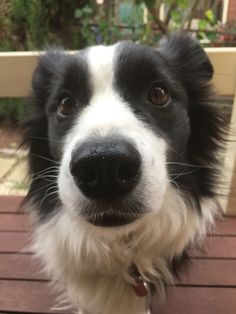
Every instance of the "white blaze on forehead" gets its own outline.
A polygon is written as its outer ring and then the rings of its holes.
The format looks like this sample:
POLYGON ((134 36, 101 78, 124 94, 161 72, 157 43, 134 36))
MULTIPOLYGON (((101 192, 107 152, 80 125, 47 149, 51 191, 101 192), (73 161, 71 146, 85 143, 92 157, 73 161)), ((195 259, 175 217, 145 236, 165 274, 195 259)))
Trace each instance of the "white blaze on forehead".
POLYGON ((113 79, 114 71, 115 52, 117 45, 112 45, 114 46, 97 46, 93 47, 88 50, 88 57, 87 55, 89 69, 91 77, 91 79, 93 87, 95 93, 100 92, 98 91, 103 92, 109 87, 111 87, 113 79))
POLYGON ((95 133, 96 135, 104 136, 109 135, 111 131, 116 130, 120 135, 125 130, 132 129, 132 130, 140 128, 140 122, 134 114, 129 105, 122 98, 117 90, 113 85, 116 65, 116 57, 118 44, 111 46, 98 46, 88 49, 86 57, 89 71, 90 82, 92 87, 92 96, 89 104, 80 115, 76 125, 76 134, 80 133, 80 137, 84 135, 85 137, 95 133))

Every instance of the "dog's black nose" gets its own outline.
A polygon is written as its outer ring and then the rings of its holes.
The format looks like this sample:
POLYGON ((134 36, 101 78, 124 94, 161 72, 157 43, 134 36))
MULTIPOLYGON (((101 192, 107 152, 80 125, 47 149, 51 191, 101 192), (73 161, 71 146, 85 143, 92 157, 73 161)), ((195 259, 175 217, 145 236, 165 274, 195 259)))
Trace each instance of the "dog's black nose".
POLYGON ((121 197, 128 194, 132 190, 139 180, 141 171, 141 158, 136 148, 130 143, 124 140, 113 140, 108 140, 92 141, 83 143, 77 150, 73 152, 70 167, 71 173, 77 185, 84 194, 89 198, 101 200, 112 199, 117 197, 121 197))

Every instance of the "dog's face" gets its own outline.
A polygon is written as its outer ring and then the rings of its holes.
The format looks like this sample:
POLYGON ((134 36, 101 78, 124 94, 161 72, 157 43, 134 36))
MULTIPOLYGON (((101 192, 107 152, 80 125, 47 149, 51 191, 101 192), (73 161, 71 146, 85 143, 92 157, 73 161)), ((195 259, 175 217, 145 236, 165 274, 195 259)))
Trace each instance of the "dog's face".
POLYGON ((168 163, 172 160, 169 156, 179 154, 178 158, 182 161, 185 148, 189 135, 189 123, 186 93, 160 53, 153 48, 140 46, 130 43, 123 43, 108 47, 94 47, 80 53, 72 58, 69 65, 63 64, 61 80, 57 81, 53 97, 48 104, 47 113, 49 122, 50 146, 51 152, 54 159, 61 162, 58 179, 59 195, 65 209, 83 217, 87 221, 98 226, 117 226, 130 223, 149 212, 158 211, 161 206, 169 184, 168 163), (61 141, 60 149, 54 140, 61 141))
POLYGON ((214 216, 213 207, 207 205, 215 203, 216 189, 220 175, 218 150, 222 146, 225 125, 222 117, 211 104, 211 89, 209 83, 212 77, 213 69, 205 53, 196 41, 185 35, 174 35, 160 43, 159 49, 126 42, 107 47, 101 46, 88 48, 72 55, 59 50, 52 50, 42 56, 33 76, 32 91, 32 114, 28 121, 25 142, 29 145, 30 169, 32 180, 26 200, 37 217, 38 225, 36 235, 37 252, 44 258, 48 269, 56 279, 65 283, 69 294, 74 303, 92 313, 111 313, 115 303, 122 304, 119 313, 140 313, 140 304, 135 297, 127 276, 129 267, 134 264, 142 275, 155 285, 160 286, 162 282, 169 282, 171 270, 189 245, 205 234, 207 225, 212 223, 214 216), (117 299, 117 291, 125 292, 117 299), (116 275, 116 289, 113 279, 116 275), (105 298, 109 292, 109 302, 105 298), (91 303, 91 299, 98 300, 91 303))
MULTIPOLYGON (((38 170, 48 169, 48 180, 54 181, 41 204, 45 209, 41 211, 42 217, 57 208, 58 201, 63 204, 64 209, 84 218, 85 221, 98 226, 118 226, 131 223, 147 213, 158 211, 161 207, 165 198, 170 194, 168 190, 172 186, 179 189, 188 196, 193 191, 189 198, 208 197, 207 193, 211 194, 213 182, 200 182, 210 171, 200 168, 207 152, 210 139, 201 133, 195 138, 202 121, 196 121, 199 117, 191 117, 191 112, 197 110, 208 95, 207 81, 212 77, 213 70, 205 54, 196 42, 187 37, 176 36, 162 44, 159 50, 150 47, 124 42, 108 47, 100 46, 89 48, 69 56, 60 51, 52 51, 42 57, 33 79, 33 95, 37 106, 33 134, 31 140, 32 157, 35 161, 32 165, 36 178, 38 170), (201 156, 193 156, 193 149, 201 156), (191 144, 191 138, 197 142, 191 144), (58 186, 58 196, 56 190, 58 186)), ((32 183, 32 190, 38 189, 39 179, 32 183)), ((38 194, 44 193, 48 190, 45 186, 38 194)))

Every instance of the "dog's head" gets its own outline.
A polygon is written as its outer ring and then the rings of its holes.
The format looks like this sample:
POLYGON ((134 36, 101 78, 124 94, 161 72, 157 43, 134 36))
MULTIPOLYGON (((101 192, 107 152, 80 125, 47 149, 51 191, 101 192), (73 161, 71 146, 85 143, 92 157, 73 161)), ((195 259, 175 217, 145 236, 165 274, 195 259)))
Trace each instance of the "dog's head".
POLYGON ((57 279, 68 283, 68 291, 74 303, 85 308, 90 303, 89 312, 112 313, 116 301, 123 306, 119 313, 138 313, 139 303, 133 308, 133 290, 125 280, 130 265, 135 264, 141 274, 155 283, 170 280, 170 267, 183 253, 188 245, 206 232, 206 226, 213 221, 214 215, 213 209, 220 175, 220 165, 218 152, 224 140, 224 120, 212 104, 212 94, 210 85, 213 69, 205 53, 196 41, 186 35, 174 35, 161 42, 159 49, 127 42, 123 42, 107 47, 102 46, 92 47, 71 55, 60 50, 51 50, 42 56, 34 73, 32 87, 32 113, 26 124, 27 128, 25 142, 29 145, 30 168, 32 179, 27 199, 38 219, 37 251, 46 261, 47 267, 57 279), (114 280, 104 283, 104 278, 98 274, 108 273, 117 276, 114 289, 114 280), (122 299, 117 297, 117 291, 123 291, 122 299), (91 304, 90 300, 95 299, 100 302, 91 304), (106 297, 109 292, 109 303, 106 297), (111 296, 110 290, 115 291, 111 296))
POLYGON ((32 90, 33 110, 27 125, 26 141, 30 148, 30 170, 33 177, 28 197, 36 201, 41 220, 49 217, 60 209, 81 218, 87 223, 101 227, 116 227, 132 223, 149 213, 161 211, 167 199, 172 198, 173 190, 192 205, 201 216, 201 200, 214 197, 219 172, 216 152, 220 145, 223 125, 221 117, 210 104, 211 92, 209 84, 213 74, 212 66, 203 50, 196 41, 186 35, 174 35, 161 42, 159 49, 149 47, 128 42, 122 42, 109 47, 97 46, 86 49, 74 54, 68 54, 60 50, 51 50, 41 57, 33 77, 32 90))

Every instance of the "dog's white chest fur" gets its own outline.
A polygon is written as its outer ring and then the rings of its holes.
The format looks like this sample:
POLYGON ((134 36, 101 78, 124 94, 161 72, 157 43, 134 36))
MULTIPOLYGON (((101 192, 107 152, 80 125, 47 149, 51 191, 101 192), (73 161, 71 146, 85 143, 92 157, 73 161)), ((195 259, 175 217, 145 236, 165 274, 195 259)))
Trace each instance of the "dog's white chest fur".
POLYGON ((138 297, 134 292, 132 278, 127 274, 131 264, 135 264, 144 278, 148 281, 154 281, 159 294, 162 298, 164 291, 164 282, 171 283, 172 277, 168 269, 167 261, 174 255, 181 254, 184 247, 197 238, 201 238, 206 233, 206 227, 213 222, 213 213, 208 206, 203 208, 203 216, 202 220, 195 212, 188 209, 182 199, 171 187, 168 198, 159 212, 147 215, 138 222, 115 231, 110 229, 101 231, 98 227, 94 227, 70 216, 66 212, 62 211, 49 222, 41 226, 36 230, 34 251, 45 261, 46 269, 56 282, 62 283, 66 288, 70 300, 81 309, 85 309, 91 314, 144 314, 146 307, 146 299, 138 297), (173 207, 176 211, 173 216, 173 207))

